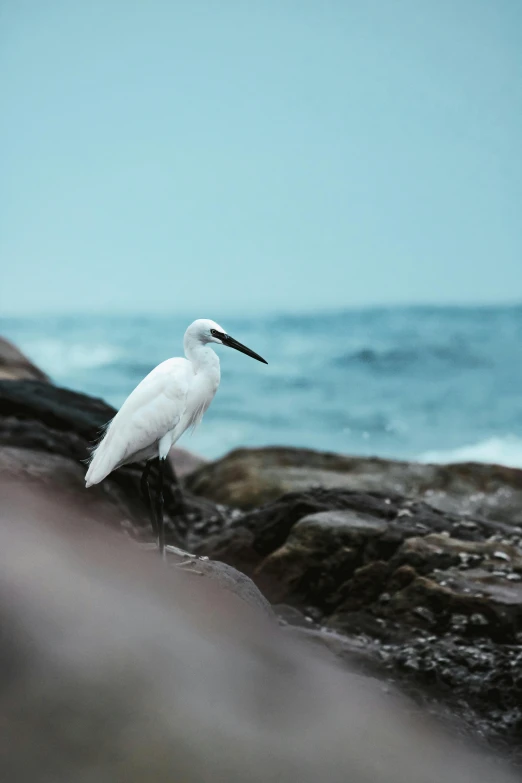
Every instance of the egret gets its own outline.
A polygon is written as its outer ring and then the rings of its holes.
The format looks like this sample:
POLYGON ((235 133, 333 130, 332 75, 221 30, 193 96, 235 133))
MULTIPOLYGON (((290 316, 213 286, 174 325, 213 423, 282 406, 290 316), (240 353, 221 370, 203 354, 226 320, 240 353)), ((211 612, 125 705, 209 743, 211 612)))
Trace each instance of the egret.
POLYGON ((103 438, 93 451, 85 479, 87 488, 101 482, 112 472, 123 465, 146 460, 141 482, 142 491, 150 507, 153 526, 157 535, 159 552, 163 555, 165 546, 163 511, 163 469, 170 449, 187 429, 194 428, 200 423, 218 388, 220 381, 220 361, 210 344, 223 344, 266 364, 263 358, 227 334, 225 330, 212 320, 198 319, 187 328, 184 337, 185 358, 170 358, 156 366, 138 385, 125 401, 113 419, 107 424, 103 438), (152 463, 155 459, 159 460, 159 485, 155 512, 152 504, 148 479, 152 463))

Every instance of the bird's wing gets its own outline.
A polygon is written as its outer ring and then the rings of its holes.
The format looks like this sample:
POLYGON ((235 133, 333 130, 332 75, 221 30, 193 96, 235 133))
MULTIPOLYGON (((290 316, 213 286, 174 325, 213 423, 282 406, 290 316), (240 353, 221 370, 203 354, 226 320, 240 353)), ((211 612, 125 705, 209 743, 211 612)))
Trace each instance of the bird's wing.
POLYGON ((154 444, 179 423, 186 406, 187 396, 193 374, 192 367, 186 359, 169 359, 158 366, 147 375, 128 397, 108 427, 105 436, 95 450, 86 477, 87 485, 98 483, 117 467, 125 462, 130 461, 131 456, 154 444))

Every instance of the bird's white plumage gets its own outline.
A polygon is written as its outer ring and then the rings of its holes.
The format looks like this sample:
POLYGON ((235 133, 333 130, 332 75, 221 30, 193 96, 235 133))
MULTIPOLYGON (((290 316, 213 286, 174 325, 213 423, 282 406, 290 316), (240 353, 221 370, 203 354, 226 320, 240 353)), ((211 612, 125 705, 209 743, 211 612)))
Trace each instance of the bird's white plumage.
POLYGON ((201 319, 192 323, 185 334, 184 345, 187 358, 174 358, 166 360, 150 372, 131 393, 107 428, 104 437, 94 451, 86 477, 86 487, 100 482, 112 471, 124 464, 154 457, 166 458, 171 447, 187 429, 198 424, 213 398, 219 385, 220 377, 219 359, 208 343, 221 343, 210 334, 212 329, 224 332, 215 322, 205 319, 201 319))

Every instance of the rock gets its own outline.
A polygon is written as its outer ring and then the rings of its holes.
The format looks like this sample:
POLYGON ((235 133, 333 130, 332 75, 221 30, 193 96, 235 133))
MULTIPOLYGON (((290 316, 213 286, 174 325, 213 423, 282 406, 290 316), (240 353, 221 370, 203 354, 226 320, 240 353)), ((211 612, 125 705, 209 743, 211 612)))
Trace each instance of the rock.
POLYGON ((347 511, 328 511, 311 514, 300 519, 292 529, 292 535, 296 535, 313 545, 315 541, 324 541, 326 537, 335 544, 347 543, 356 545, 370 537, 384 534, 387 528, 387 519, 379 519, 371 514, 349 510, 347 511))
POLYGON ((448 733, 411 702, 387 695, 376 681, 339 666, 311 644, 303 645, 221 586, 174 569, 121 545, 121 535, 95 524, 86 526, 75 505, 54 502, 34 489, 21 495, 12 486, 2 486, 0 514, 0 659, 0 712, 2 716, 1 780, 64 783, 137 783, 141 781, 183 781, 187 783, 263 783, 267 781, 311 783, 321 779, 330 783, 405 783, 470 783, 514 783, 517 775, 486 754, 456 741, 452 724, 448 733))
POLYGON ((44 382, 49 382, 49 377, 39 369, 14 345, 4 338, 0 337, 0 380, 34 380, 44 382))
POLYGON ((289 493, 276 501, 246 514, 238 514, 230 525, 226 525, 214 535, 209 535, 206 530, 202 537, 197 530, 188 532, 190 548, 207 554, 207 550, 215 553, 222 552, 232 557, 237 564, 244 559, 246 565, 257 565, 264 556, 269 554, 285 542, 294 524, 306 516, 319 512, 348 509, 366 514, 380 515, 384 518, 394 518, 394 508, 387 504, 384 499, 364 493, 358 493, 319 489, 313 492, 303 493, 289 493))
POLYGON ((306 615, 295 607, 287 604, 277 604, 272 607, 276 615, 279 622, 282 626, 289 626, 299 628, 309 628, 315 626, 312 618, 306 615))
POLYGON ((522 572, 522 561, 520 550, 511 545, 493 540, 489 541, 464 541, 447 535, 435 534, 429 534, 422 537, 413 537, 406 539, 390 562, 394 568, 406 563, 413 566, 420 573, 457 566, 463 570, 478 564, 482 564, 490 571, 500 570, 522 572))
POLYGON ((186 484, 191 491, 223 504, 248 509, 273 501, 288 492, 305 492, 316 487, 344 489, 363 492, 377 492, 421 500, 440 510, 522 526, 522 471, 512 468, 479 464, 430 465, 373 458, 351 457, 305 449, 272 447, 253 449, 236 449, 221 459, 202 467, 190 476, 186 484))
MULTIPOLYGON (((251 579, 236 569, 224 563, 208 559, 196 559, 189 562, 190 568, 185 568, 185 572, 189 575, 202 576, 214 583, 221 589, 232 593, 251 606, 260 610, 269 617, 274 618, 274 613, 269 603, 251 579)), ((182 565, 187 565, 186 560, 182 565)))
MULTIPOLYGON (((418 618, 424 616, 418 613, 418 608, 427 608, 430 613, 430 627, 436 625, 439 631, 455 630, 462 634, 488 636, 501 643, 516 643, 518 634, 522 627, 522 585, 507 582, 503 585, 499 581, 487 582, 487 572, 479 570, 464 575, 452 569, 442 571, 434 571, 431 577, 417 576, 403 588, 394 592, 380 611, 381 616, 419 625, 418 618), (470 618, 478 616, 482 619, 478 624, 470 618)), ((329 620, 334 627, 339 624, 339 617, 329 620)), ((336 611, 342 613, 348 607, 341 605, 336 611)))
MULTIPOLYGON (((515 742, 522 722, 522 699, 518 695, 519 679, 513 673, 522 657, 522 551, 520 530, 506 522, 456 515, 398 495, 321 489, 291 493, 254 511, 237 516, 213 535, 200 538, 192 534, 192 548, 230 563, 246 572, 273 603, 290 605, 312 621, 318 640, 325 630, 345 640, 344 649, 359 648, 359 657, 372 671, 380 667, 411 693, 452 712, 492 741, 515 742), (496 708, 492 713, 488 699, 480 695, 479 682, 482 675, 497 688, 496 708), (445 672, 450 665, 455 670, 450 677, 445 672)), ((307 623, 294 622, 307 631, 307 623)))
POLYGON ((90 446, 97 441, 103 426, 114 416, 115 410, 99 399, 48 384, 38 382, 16 381, 8 382, 0 381, 0 442, 4 445, 28 448, 60 454, 80 462, 88 457, 90 446))
POLYGON ((387 521, 360 512, 348 511, 326 511, 305 516, 294 525, 284 545, 267 557, 254 572, 257 580, 264 588, 269 599, 275 602, 291 598, 305 604, 311 594, 316 603, 321 593, 326 599, 338 583, 348 577, 354 570, 358 561, 358 551, 363 540, 374 535, 384 534, 387 521))
POLYGON ((258 568, 267 556, 271 555, 284 545, 293 549, 293 559, 301 547, 309 554, 315 547, 320 551, 320 560, 326 551, 339 550, 339 540, 350 541, 351 546, 356 545, 359 559, 391 559, 406 539, 433 533, 459 534, 466 541, 480 541, 489 536, 514 536, 514 529, 503 523, 485 519, 475 520, 470 528, 468 520, 453 514, 441 512, 422 502, 414 502, 399 496, 383 496, 374 493, 318 489, 305 493, 290 493, 256 510, 237 516, 213 535, 206 533, 201 537, 195 529, 189 533, 189 549, 221 559, 249 572, 258 568), (296 539, 295 526, 307 517, 311 518, 298 530, 296 539))
POLYGON ((37 489, 44 495, 62 503, 73 504, 84 524, 88 526, 101 521, 107 526, 120 528, 139 540, 150 539, 151 532, 149 526, 148 513, 140 499, 127 492, 119 482, 106 482, 87 491, 84 485, 84 468, 76 462, 62 455, 31 449, 0 446, 0 479, 3 483, 16 484, 24 487, 28 491, 37 489))

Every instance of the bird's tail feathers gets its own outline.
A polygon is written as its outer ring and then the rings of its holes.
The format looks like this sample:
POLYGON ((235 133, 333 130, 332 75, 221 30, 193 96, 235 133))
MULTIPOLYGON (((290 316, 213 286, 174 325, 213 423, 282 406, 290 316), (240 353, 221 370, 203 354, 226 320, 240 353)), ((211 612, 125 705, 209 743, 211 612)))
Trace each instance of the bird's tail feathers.
POLYGON ((101 428, 100 434, 97 443, 92 444, 90 456, 84 462, 89 465, 85 478, 87 488, 102 481, 112 470, 110 455, 107 448, 109 440, 109 434, 112 420, 101 428))
POLYGON ((95 453, 94 453, 85 477, 86 488, 99 483, 111 472, 111 467, 106 452, 102 449, 97 449, 95 453))
POLYGON ((87 465, 91 464, 95 457, 96 453, 102 444, 115 417, 103 425, 98 429, 98 434, 95 440, 91 443, 88 446, 89 455, 85 458, 80 461, 84 464, 87 465))

